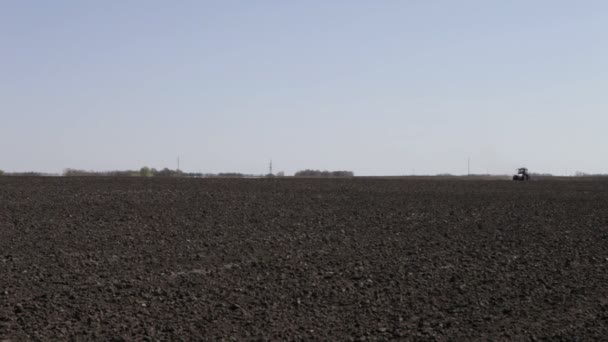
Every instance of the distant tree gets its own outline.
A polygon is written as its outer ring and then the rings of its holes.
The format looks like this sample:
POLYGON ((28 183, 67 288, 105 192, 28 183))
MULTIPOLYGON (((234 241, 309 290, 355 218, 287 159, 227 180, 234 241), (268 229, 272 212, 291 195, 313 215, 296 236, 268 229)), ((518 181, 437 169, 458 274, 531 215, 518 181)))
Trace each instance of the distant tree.
POLYGON ((140 169, 139 175, 143 177, 152 177, 153 175, 152 169, 146 166, 145 166, 140 169))
POLYGON ((277 177, 285 177, 285 173, 282 171, 281 171, 277 173, 277 177))
POLYGON ((165 168, 161 170, 155 175, 158 176, 163 177, 167 177, 172 176, 173 173, 172 170, 168 169, 169 168, 165 168))
POLYGON ((4 171, 2 170, 0 170, 0 176, 4 175, 4 171))

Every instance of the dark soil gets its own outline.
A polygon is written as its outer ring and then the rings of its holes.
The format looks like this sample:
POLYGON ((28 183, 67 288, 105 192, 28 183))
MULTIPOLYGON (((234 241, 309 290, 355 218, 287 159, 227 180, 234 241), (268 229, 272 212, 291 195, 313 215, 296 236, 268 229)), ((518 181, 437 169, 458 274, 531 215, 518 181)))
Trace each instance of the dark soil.
POLYGON ((538 181, 534 182, 386 179, 189 179, 22 178, 0 177, 0 341, 42 340, 330 340, 544 340, 580 341, 599 340, 608 337, 608 181, 538 181))

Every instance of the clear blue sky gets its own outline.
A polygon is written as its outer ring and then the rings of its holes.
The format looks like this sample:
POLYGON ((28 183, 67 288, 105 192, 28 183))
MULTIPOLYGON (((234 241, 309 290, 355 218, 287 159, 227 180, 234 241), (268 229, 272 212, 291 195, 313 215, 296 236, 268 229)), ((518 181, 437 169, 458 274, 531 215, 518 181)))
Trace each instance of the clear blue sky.
POLYGON ((510 173, 521 164, 533 170, 561 174, 567 171, 608 172, 608 1, 515 0, 439 1, 278 1, 246 0, 190 1, 130 0, 126 1, 6 0, 0 1, 0 169, 11 171, 37 170, 57 173, 68 167, 99 170, 174 167, 179 154, 185 171, 206 172, 236 171, 259 174, 267 171, 268 159, 273 158, 276 171, 292 172, 305 168, 354 170, 357 175, 393 175, 415 173, 465 173, 470 155, 473 172, 510 173))

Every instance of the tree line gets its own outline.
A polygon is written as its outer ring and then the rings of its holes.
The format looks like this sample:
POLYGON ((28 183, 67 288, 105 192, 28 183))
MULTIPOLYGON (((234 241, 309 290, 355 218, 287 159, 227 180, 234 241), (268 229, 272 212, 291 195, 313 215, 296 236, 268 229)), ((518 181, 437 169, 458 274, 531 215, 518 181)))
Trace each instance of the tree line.
MULTIPOLYGON (((210 173, 194 173, 184 172, 180 170, 173 170, 168 168, 158 169, 145 166, 137 170, 123 170, 101 171, 94 171, 69 168, 65 169, 61 175, 67 177, 90 177, 95 176, 100 177, 178 177, 227 178, 274 177, 285 177, 285 172, 279 172, 276 174, 257 175, 234 172, 210 173)), ((313 177, 336 178, 354 177, 353 171, 326 171, 307 169, 299 171, 294 174, 295 177, 313 177)), ((20 172, 6 173, 0 169, 0 176, 60 176, 57 174, 53 174, 34 172, 20 172)))
POLYGON ((71 177, 102 176, 113 177, 200 177, 209 178, 214 177, 233 178, 260 177, 258 176, 234 172, 216 173, 218 174, 210 173, 192 173, 166 168, 158 170, 158 169, 145 166, 138 170, 125 170, 103 171, 90 171, 78 169, 65 169, 62 176, 71 177))
POLYGON ((178 170, 174 170, 167 168, 159 170, 145 166, 138 170, 124 170, 102 171, 92 171, 68 168, 63 171, 63 176, 70 177, 102 176, 117 177, 202 177, 202 173, 189 173, 178 170))
POLYGON ((306 170, 299 171, 294 174, 295 177, 320 177, 333 178, 354 177, 354 173, 351 171, 328 171, 312 170, 308 169, 306 170))
POLYGON ((27 171, 29 172, 6 172, 2 170, 0 170, 0 176, 10 176, 31 177, 33 176, 38 177, 43 177, 41 176, 47 177, 58 176, 58 174, 35 172, 27 171))

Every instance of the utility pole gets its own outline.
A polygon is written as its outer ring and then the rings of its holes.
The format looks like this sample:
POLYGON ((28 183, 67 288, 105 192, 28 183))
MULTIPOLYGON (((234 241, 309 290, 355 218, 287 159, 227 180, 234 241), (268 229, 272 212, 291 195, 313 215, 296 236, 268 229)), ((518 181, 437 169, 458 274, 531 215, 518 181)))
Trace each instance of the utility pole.
POLYGON ((273 169, 272 160, 271 158, 269 165, 269 175, 272 175, 273 173, 273 169))
POLYGON ((467 176, 470 176, 470 157, 468 158, 467 171, 467 176))
POLYGON ((177 171, 179 174, 180 168, 180 159, 178 155, 177 160, 177 171))

